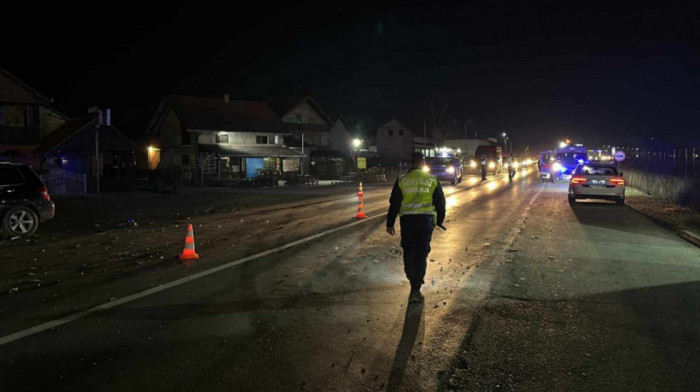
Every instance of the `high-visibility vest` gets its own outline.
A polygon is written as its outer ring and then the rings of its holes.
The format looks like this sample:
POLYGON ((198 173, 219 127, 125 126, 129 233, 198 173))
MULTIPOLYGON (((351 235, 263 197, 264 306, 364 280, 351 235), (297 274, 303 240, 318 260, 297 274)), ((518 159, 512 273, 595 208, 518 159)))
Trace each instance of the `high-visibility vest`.
POLYGON ((438 184, 437 178, 421 170, 412 170, 399 178, 398 184, 403 196, 403 198, 399 213, 400 216, 409 215, 438 215, 433 204, 433 194, 438 184))

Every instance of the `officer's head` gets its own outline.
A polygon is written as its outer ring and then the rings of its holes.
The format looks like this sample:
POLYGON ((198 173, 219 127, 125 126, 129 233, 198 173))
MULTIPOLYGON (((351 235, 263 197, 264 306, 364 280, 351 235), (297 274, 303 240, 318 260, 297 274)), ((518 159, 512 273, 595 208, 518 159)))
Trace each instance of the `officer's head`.
POLYGON ((424 166, 425 162, 424 155, 420 152, 413 152, 411 155, 411 161, 412 167, 420 167, 424 166))

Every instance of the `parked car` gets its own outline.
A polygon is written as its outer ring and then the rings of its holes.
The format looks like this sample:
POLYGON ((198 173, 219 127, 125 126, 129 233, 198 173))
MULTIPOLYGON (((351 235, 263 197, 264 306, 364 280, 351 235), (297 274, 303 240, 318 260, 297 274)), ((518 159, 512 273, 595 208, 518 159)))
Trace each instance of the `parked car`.
POLYGON ((448 155, 446 156, 426 158, 426 171, 430 171, 430 174, 435 175, 439 181, 449 181, 453 186, 462 181, 462 167, 459 157, 448 155))
POLYGON ((577 166, 569 182, 568 200, 571 205, 575 204, 576 200, 583 199, 602 199, 615 201, 619 205, 623 205, 625 201, 625 182, 622 173, 618 173, 616 167, 612 164, 589 162, 577 166))
POLYGON ((32 236, 37 230, 40 223, 53 218, 55 211, 54 203, 50 199, 47 188, 30 166, 24 164, 6 163, 0 163, 0 225, 4 234, 12 236, 32 236))

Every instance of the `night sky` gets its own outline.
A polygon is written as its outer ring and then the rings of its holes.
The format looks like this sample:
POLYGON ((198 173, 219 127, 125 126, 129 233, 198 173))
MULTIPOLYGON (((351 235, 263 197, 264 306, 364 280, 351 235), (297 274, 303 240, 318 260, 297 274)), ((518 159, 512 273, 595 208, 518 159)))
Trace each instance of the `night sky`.
POLYGON ((594 144, 648 143, 655 136, 655 143, 700 144, 700 7, 693 2, 530 2, 477 1, 460 6, 412 5, 393 6, 356 2, 291 4, 190 1, 153 4, 144 9, 145 2, 48 3, 39 10, 31 3, 6 7, 4 14, 16 16, 3 22, 4 52, 1 64, 39 91, 55 99, 55 105, 69 115, 82 115, 89 106, 112 107, 117 118, 151 102, 160 94, 170 93, 215 96, 228 92, 234 99, 261 100, 274 95, 310 93, 334 115, 365 114, 379 123, 395 115, 418 129, 428 120, 432 96, 439 111, 447 99, 447 125, 462 133, 467 119, 470 136, 494 136, 504 131, 513 137, 514 147, 544 148, 563 138, 594 144))

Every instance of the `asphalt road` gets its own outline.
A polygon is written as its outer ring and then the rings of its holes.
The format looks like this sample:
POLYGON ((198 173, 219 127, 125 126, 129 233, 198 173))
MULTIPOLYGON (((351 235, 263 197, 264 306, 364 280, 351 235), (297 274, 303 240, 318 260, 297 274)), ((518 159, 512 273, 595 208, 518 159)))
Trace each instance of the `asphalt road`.
MULTIPOLYGON (((693 390, 700 380, 699 294, 700 250, 631 209, 604 203, 582 203, 572 208, 566 203, 565 184, 541 184, 534 175, 519 175, 512 184, 502 178, 470 189, 449 191, 447 231, 435 231, 423 304, 407 306, 408 284, 403 276, 399 238, 387 236, 380 218, 149 296, 4 345, 0 346, 0 390, 179 391, 218 391, 533 390, 693 390)), ((31 318, 38 324, 51 319, 36 313, 31 318)))

